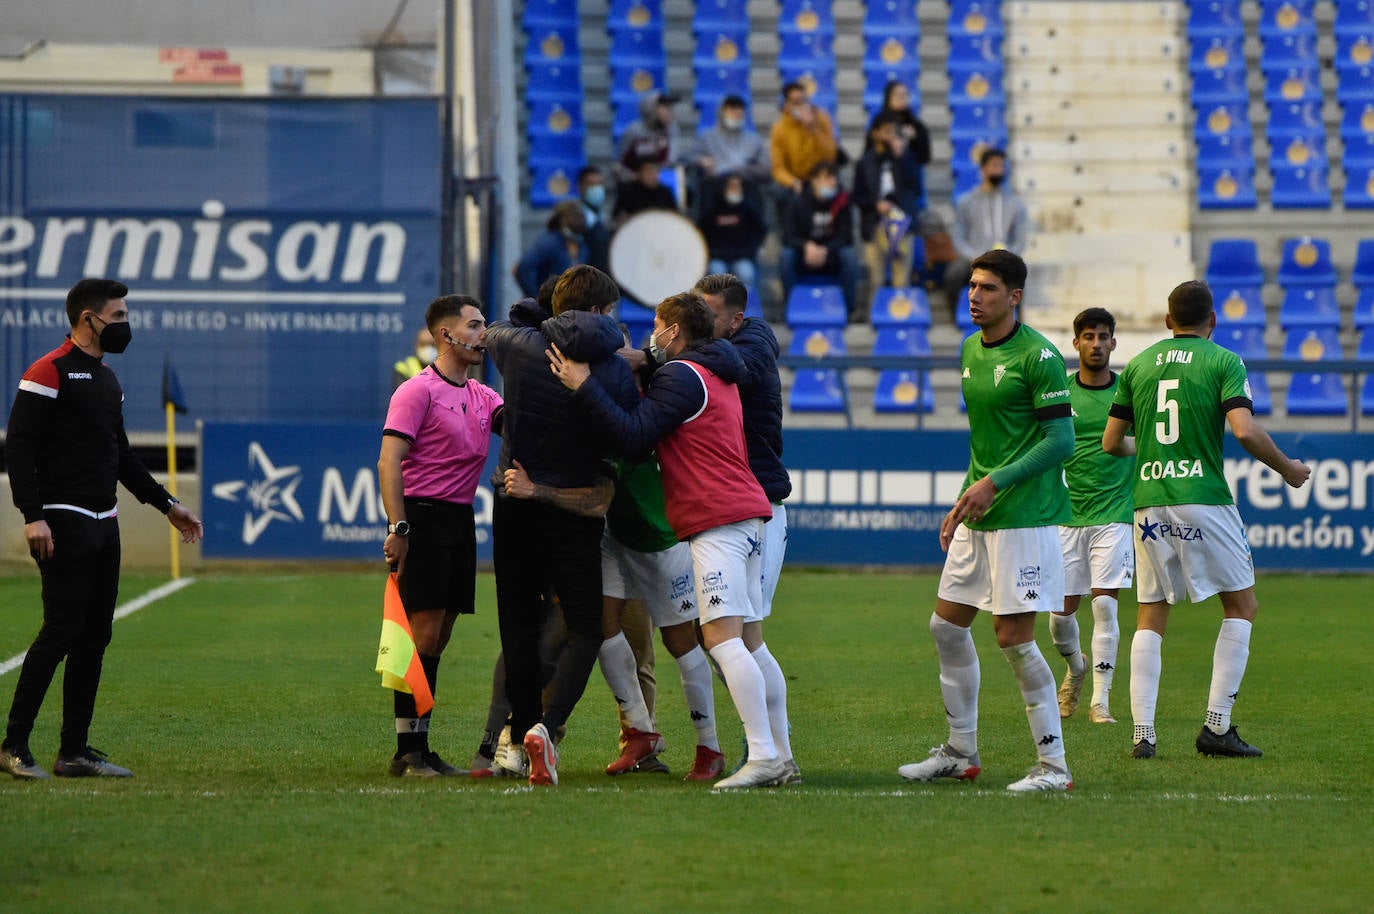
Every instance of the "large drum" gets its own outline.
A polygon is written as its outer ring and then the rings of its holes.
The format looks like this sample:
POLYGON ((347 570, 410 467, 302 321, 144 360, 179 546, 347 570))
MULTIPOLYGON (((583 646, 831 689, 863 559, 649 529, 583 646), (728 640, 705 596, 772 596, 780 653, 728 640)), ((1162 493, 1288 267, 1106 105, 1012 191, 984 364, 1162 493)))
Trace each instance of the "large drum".
POLYGON ((646 210, 634 215, 620 227, 612 239, 609 252, 609 263, 613 277, 625 292, 651 308, 668 296, 690 290, 706 272, 709 257, 705 240, 695 225, 679 213, 667 210, 646 210))

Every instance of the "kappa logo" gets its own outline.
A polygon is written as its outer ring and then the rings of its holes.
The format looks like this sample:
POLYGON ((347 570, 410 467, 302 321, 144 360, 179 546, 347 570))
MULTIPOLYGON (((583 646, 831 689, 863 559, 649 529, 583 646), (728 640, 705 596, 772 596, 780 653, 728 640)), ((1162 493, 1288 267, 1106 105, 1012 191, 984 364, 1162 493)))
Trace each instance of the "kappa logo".
POLYGON ((996 387, 1000 385, 1000 382, 1006 374, 1006 365, 997 365, 994 369, 993 373, 994 385, 996 387))
POLYGON ((707 715, 695 710, 690 711, 690 717, 694 722, 699 721, 704 721, 710 718, 707 715))
POLYGON ((1050 349, 1046 348, 1042 348, 1040 351, 1039 361, 1044 361, 1055 357, 1055 353, 1050 349))
POLYGON ((722 605, 724 601, 717 595, 713 595, 710 599, 708 605, 713 606, 718 606, 722 605))
POLYGON ((1037 591, 1033 590, 1028 590, 1024 595, 1024 599, 1027 601, 1032 601, 1039 600, 1039 595, 1037 591))
POLYGON ((968 367, 964 367, 962 373, 962 379, 970 379, 971 377, 970 369, 968 367))
POLYGON ((693 604, 691 600, 683 600, 680 605, 680 612, 686 613, 693 608, 693 604))
POLYGON ((244 501, 246 505, 241 538, 246 545, 253 545, 274 519, 286 523, 304 522, 304 515, 294 493, 302 480, 300 465, 276 468, 258 441, 249 443, 248 456, 251 478, 217 483, 212 486, 212 494, 216 498, 234 503, 244 501))
POLYGON ((1047 734, 1039 740, 1039 745, 1044 746, 1049 746, 1054 744, 1059 738, 1053 734, 1047 734))
POLYGON ((1108 672, 1114 670, 1114 665, 1105 661, 1100 661, 1095 665, 1094 669, 1101 672, 1108 672))

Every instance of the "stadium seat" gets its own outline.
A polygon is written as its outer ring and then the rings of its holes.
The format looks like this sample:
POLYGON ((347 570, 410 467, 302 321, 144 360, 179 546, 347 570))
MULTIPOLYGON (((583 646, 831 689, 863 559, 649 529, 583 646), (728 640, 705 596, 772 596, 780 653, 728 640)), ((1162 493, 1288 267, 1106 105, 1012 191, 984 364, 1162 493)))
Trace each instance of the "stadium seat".
POLYGON ((1194 107, 1204 107, 1220 104, 1248 102, 1248 92, 1245 69, 1221 68, 1200 70, 1192 74, 1192 85, 1190 98, 1194 107))
POLYGON ((947 35, 951 39, 991 34, 1002 35, 1004 30, 1001 14, 1001 0, 951 0, 947 26, 947 35))
POLYGON ((694 100, 698 107, 704 110, 716 108, 726 95, 736 94, 747 99, 750 97, 750 72, 748 68, 725 67, 714 67, 696 70, 696 86, 694 94, 694 100))
POLYGON ((1249 105, 1248 100, 1242 101, 1201 105, 1195 105, 1198 109, 1194 130, 1195 137, 1212 136, 1250 136, 1252 132, 1248 112, 1249 105))
POLYGON ((1357 167, 1374 165, 1374 133, 1369 134, 1361 134, 1344 138, 1343 143, 1342 164, 1348 172, 1357 167))
POLYGON ((957 105, 1005 105, 1006 96, 1003 87, 1003 69, 999 66, 951 73, 951 85, 949 90, 948 103, 952 109, 957 105))
POLYGON ((747 290, 746 306, 744 312, 746 317, 764 318, 761 297, 756 286, 749 286, 747 290))
POLYGON ((1325 127, 1322 115, 1322 101, 1302 101, 1300 102, 1279 102, 1271 104, 1268 110, 1269 118, 1265 133, 1272 140, 1276 137, 1319 134, 1324 136, 1325 127))
POLYGON ((801 69, 788 68, 779 70, 782 83, 797 82, 803 86, 813 104, 830 114, 833 123, 837 105, 836 76, 833 68, 809 68, 801 69))
POLYGON ((696 0, 692 31, 699 33, 723 29, 747 34, 750 24, 747 8, 749 0, 696 0))
MULTIPOLYGON (((1336 372, 1294 372, 1290 379, 1287 400, 1287 413, 1294 415, 1345 415, 1349 406, 1341 374, 1336 372)), ((1283 358, 1316 363, 1340 359, 1342 355, 1336 331, 1312 329, 1289 332, 1284 345, 1283 358)))
POLYGON ((712 30, 699 34, 692 62, 699 78, 702 71, 713 69, 736 69, 745 71, 747 84, 747 73, 750 67, 750 57, 747 40, 748 32, 732 32, 720 30, 712 30))
POLYGON ((821 33, 811 33, 790 33, 780 35, 781 43, 777 63, 779 70, 791 69, 819 68, 824 67, 834 69, 833 36, 821 33))
POLYGON ((966 162, 978 167, 982 153, 989 148, 995 148, 1004 149, 1007 144, 1008 133, 1004 130, 963 136, 952 140, 952 162, 966 162))
POLYGON ((561 135, 570 133, 585 134, 581 100, 555 100, 538 100, 530 103, 527 131, 531 136, 542 134, 561 135))
POLYGON ((920 71, 920 60, 917 47, 919 39, 915 36, 908 37, 889 35, 887 36, 869 36, 866 41, 865 52, 861 68, 866 72, 878 70, 920 71))
POLYGON ((891 413, 928 414, 934 411, 935 406, 930 372, 899 369, 888 369, 880 371, 874 392, 873 408, 876 413, 891 413))
POLYGON ((1243 33, 1221 35, 1203 36, 1192 40, 1189 51, 1189 73, 1196 74, 1204 71, 1221 70, 1238 70, 1243 72, 1246 68, 1243 33))
POLYGON ((607 30, 613 33, 629 30, 656 29, 661 33, 663 28, 663 0, 612 0, 611 7, 607 17, 607 30))
POLYGON ((1358 241, 1350 279, 1351 283, 1357 287, 1362 287, 1374 285, 1374 238, 1366 238, 1358 241))
POLYGON ((529 140, 528 165, 534 170, 560 167, 574 171, 582 166, 586 160, 584 149, 584 135, 580 132, 569 131, 560 134, 546 133, 531 133, 529 140))
POLYGON ((1197 163, 1199 167, 1219 168, 1236 166, 1253 167, 1254 159, 1252 139, 1248 136, 1228 136, 1212 137, 1208 136, 1197 138, 1197 163))
POLYGON ((1265 280, 1256 242, 1247 238, 1221 238, 1211 241, 1205 277, 1206 282, 1215 289, 1224 286, 1261 286, 1265 280))
POLYGON ((778 32, 781 36, 803 34, 834 36, 836 29, 831 0, 782 0, 778 23, 778 32))
POLYGON ((579 63, 551 65, 533 65, 528 67, 528 76, 525 93, 526 100, 531 103, 541 101, 546 102, 581 103, 583 95, 579 63))
POLYGON ((1332 260, 1329 240, 1303 236, 1284 240, 1277 278, 1278 283, 1286 287, 1301 286, 1335 286, 1337 276, 1332 260))
POLYGON ((1264 41, 1260 59, 1260 66, 1262 73, 1287 68, 1311 69, 1320 67, 1320 62, 1316 48, 1317 38, 1315 31, 1308 33, 1296 33, 1273 37, 1264 41))
POLYGON ((1000 34, 986 34, 972 36, 954 37, 950 39, 949 68, 956 71, 977 67, 1000 66, 1003 62, 1002 45, 1003 39, 1000 34))
POLYGON ((1229 327, 1263 328, 1266 324, 1266 316, 1261 294, 1261 289, 1259 285, 1236 286, 1217 285, 1212 287, 1217 317, 1217 328, 1229 327))
POLYGON ((871 323, 875 329, 898 326, 912 326, 928 328, 932 322, 929 301, 924 289, 917 287, 899 287, 883 286, 876 290, 870 307, 871 323))
POLYGON ((623 66, 613 61, 610 68, 611 76, 610 98, 613 102, 628 101, 638 101, 645 93, 655 90, 663 90, 666 85, 666 66, 660 61, 658 65, 642 64, 623 66))
POLYGON ((1313 101, 1320 105, 1322 98, 1319 69, 1314 68, 1284 68, 1271 71, 1265 74, 1264 100, 1268 103, 1284 102, 1313 101))
POLYGON ((1273 184, 1271 191, 1271 205, 1276 209, 1330 209, 1331 197, 1328 170, 1324 164, 1314 164, 1309 166, 1272 168, 1273 184))
POLYGON ((1339 37, 1374 29, 1374 3, 1369 0, 1340 0, 1336 4, 1336 13, 1334 23, 1334 32, 1339 37))
POLYGON ((1254 209, 1257 205, 1257 196, 1253 180, 1253 169, 1244 167, 1234 166, 1222 168, 1198 168, 1198 206, 1203 209, 1254 209))
POLYGON ((1217 344, 1239 355, 1243 360, 1262 359, 1268 358, 1267 348, 1265 344, 1263 328, 1233 325, 1224 327, 1219 325, 1214 335, 1214 339, 1217 344))
POLYGON ((632 346, 639 347, 646 345, 648 336, 652 331, 655 315, 655 310, 650 308, 622 299, 618 306, 618 319, 624 325, 630 337, 632 346))
POLYGON ((545 27, 577 26, 579 20, 578 0, 527 0, 521 19, 522 26, 526 32, 533 32, 545 27))
POLYGON ((1345 166, 1346 180, 1342 198, 1346 209, 1374 209, 1374 163, 1365 164, 1351 163, 1345 166))
POLYGON ((848 323, 848 313, 841 288, 836 285, 799 285, 793 286, 787 302, 786 317, 788 325, 794 327, 835 327, 842 328, 848 323))
MULTIPOLYGON (((1366 373, 1360 396, 1360 412, 1365 415, 1374 415, 1374 372, 1366 373)), ((1374 361, 1374 332, 1367 329, 1362 334, 1358 343, 1357 354, 1358 359, 1369 361, 1374 361)))
POLYGON ((1293 168, 1317 166, 1325 167, 1327 163, 1324 131, 1310 134, 1295 134, 1287 136, 1270 136, 1271 149, 1270 156, 1270 168, 1276 171, 1283 168, 1293 168))
POLYGON ((1333 287, 1311 286, 1301 286, 1286 289, 1279 313, 1279 324, 1285 330, 1316 327, 1339 329, 1341 324, 1341 311, 1333 287))
POLYGON ((1367 30, 1338 36, 1336 53, 1333 62, 1334 68, 1338 73, 1367 66, 1374 62, 1374 24, 1367 30))
POLYGON ((609 60, 618 66, 627 65, 661 68, 666 66, 663 31, 657 29, 647 28, 645 29, 627 29, 612 34, 609 60))
POLYGON ((846 355, 847 351, 842 328, 825 326, 795 326, 793 336, 788 349, 789 356, 822 359, 846 355))
POLYGON ((796 371, 789 400, 789 409, 795 412, 846 413, 846 392, 841 372, 836 369, 819 369, 803 368, 796 371))
POLYGON ((966 284, 959 297, 959 301, 954 314, 956 325, 965 337, 979 330, 973 322, 970 314, 968 297, 969 291, 966 284))
POLYGON ((1261 10, 1259 24, 1259 35, 1266 40, 1293 34, 1315 35, 1317 29, 1314 14, 1315 0, 1261 0, 1261 10))
POLYGON ((556 65, 575 66, 580 65, 580 54, 578 34, 578 25, 547 25, 530 31, 524 59, 527 67, 556 65))
POLYGON ((1006 118, 1005 107, 997 104, 968 104, 951 108, 952 118, 949 130, 951 138, 980 134, 990 129, 1006 130, 1006 118))
POLYGON ((1243 35, 1244 23, 1241 14, 1241 0, 1193 0, 1189 5, 1187 32, 1188 36, 1195 40, 1201 37, 1243 35))
POLYGON ((1343 140, 1347 140, 1352 137, 1374 137, 1374 101, 1360 104, 1353 104, 1344 107, 1340 129, 1340 134, 1343 140))
POLYGON ((612 135, 614 143, 618 146, 622 135, 628 127, 640 118, 639 101, 635 99, 613 100, 612 107, 612 135))
POLYGON ((1266 416, 1272 414, 1272 396, 1267 378, 1263 372, 1251 371, 1247 368, 1247 379, 1250 389, 1253 411, 1255 415, 1266 416))
POLYGON ((889 357, 908 357, 927 356, 931 354, 931 347, 924 327, 913 325, 888 326, 878 329, 872 352, 872 356, 889 357))
POLYGON ((920 35, 920 27, 916 9, 918 4, 913 0, 868 0, 863 25, 863 32, 866 36, 881 35, 890 35, 906 37, 915 37, 920 35))
POLYGON ((1374 285, 1367 285, 1359 290, 1356 303, 1352 313, 1352 319, 1355 327, 1364 330, 1370 327, 1374 327, 1374 285))
POLYGON ((1355 67, 1338 71, 1338 83, 1336 91, 1337 100, 1343 105, 1359 104, 1374 101, 1374 66, 1355 67))
POLYGON ((903 83, 908 87, 911 97, 911 109, 915 114, 920 112, 920 97, 918 83, 919 69, 889 69, 882 70, 866 70, 864 74, 865 86, 862 98, 862 102, 866 112, 870 118, 881 109, 886 86, 891 82, 903 83))
POLYGON ((579 166, 552 165, 548 167, 531 168, 532 176, 529 201, 532 208, 547 208, 573 195, 576 190, 576 173, 579 166))
POLYGON ((956 200, 964 194, 980 185, 982 179, 980 167, 964 159, 952 161, 953 181, 952 198, 956 200))

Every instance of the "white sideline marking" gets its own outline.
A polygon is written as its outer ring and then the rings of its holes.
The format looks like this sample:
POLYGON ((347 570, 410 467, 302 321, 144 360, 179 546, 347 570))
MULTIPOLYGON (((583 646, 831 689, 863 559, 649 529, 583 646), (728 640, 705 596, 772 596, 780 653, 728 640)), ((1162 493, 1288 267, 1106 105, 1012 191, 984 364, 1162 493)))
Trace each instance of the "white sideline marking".
MULTIPOLYGON (((166 583, 116 608, 112 619, 119 620, 145 607, 194 583, 195 578, 181 578, 166 583)), ((24 651, 0 663, 0 676, 20 667, 28 651, 24 651)))

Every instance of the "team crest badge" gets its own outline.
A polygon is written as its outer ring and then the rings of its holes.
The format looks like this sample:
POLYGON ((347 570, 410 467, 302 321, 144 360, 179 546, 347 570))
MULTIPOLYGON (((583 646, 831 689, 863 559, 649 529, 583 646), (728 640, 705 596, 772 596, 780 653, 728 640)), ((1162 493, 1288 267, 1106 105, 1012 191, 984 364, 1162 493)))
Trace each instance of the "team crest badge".
POLYGON ((1006 365, 997 365, 994 369, 993 375, 994 383, 994 387, 999 386, 1001 381, 1005 375, 1006 371, 1006 365))

